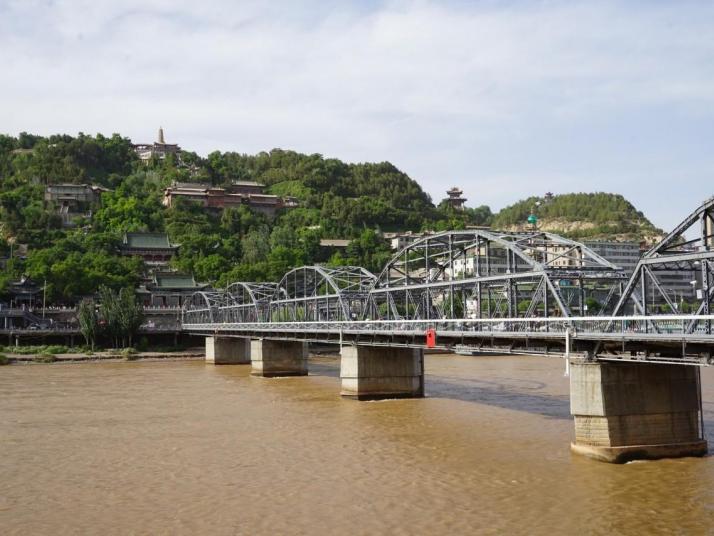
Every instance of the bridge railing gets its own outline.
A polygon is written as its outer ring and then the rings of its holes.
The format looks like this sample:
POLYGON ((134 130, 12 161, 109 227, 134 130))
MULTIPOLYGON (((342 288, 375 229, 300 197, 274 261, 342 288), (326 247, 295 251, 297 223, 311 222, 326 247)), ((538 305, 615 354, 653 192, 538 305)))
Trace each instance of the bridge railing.
POLYGON ((305 322, 216 323, 208 324, 183 324, 183 329, 188 331, 245 332, 355 333, 422 334, 431 328, 438 333, 491 334, 508 333, 564 335, 568 330, 572 334, 606 335, 627 337, 642 334, 670 337, 679 335, 691 338, 714 338, 712 331, 714 315, 660 315, 654 316, 598 317, 470 319, 415 320, 315 321, 305 322))

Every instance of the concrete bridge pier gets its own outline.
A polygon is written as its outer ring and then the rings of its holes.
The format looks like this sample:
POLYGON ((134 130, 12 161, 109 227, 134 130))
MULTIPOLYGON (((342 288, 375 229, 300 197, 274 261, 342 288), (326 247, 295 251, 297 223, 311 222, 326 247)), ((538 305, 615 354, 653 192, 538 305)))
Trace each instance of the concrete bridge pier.
POLYGON ((240 364, 251 364, 251 343, 250 338, 218 337, 216 336, 206 337, 206 363, 211 363, 217 365, 240 364))
POLYGON ((251 375, 263 377, 304 376, 308 375, 308 343, 304 341, 292 341, 266 338, 252 341, 250 351, 252 367, 251 375))
POLYGON ((424 396, 424 381, 423 350, 414 348, 356 345, 348 345, 341 348, 341 359, 340 372, 342 396, 362 400, 368 400, 394 398, 415 398, 424 396))
POLYGON ((701 391, 698 368, 693 366, 572 360, 570 371, 570 386, 571 408, 575 424, 575 440, 571 445, 572 451, 599 460, 615 463, 624 463, 630 460, 668 458, 706 455, 707 449, 701 416, 701 391))

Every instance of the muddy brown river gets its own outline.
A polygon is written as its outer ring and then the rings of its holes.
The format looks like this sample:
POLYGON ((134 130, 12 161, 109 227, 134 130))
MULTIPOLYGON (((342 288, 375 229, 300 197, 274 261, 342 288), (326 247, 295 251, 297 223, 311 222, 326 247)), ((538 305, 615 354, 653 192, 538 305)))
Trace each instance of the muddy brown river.
MULTIPOLYGON (((15 534, 351 534, 714 534, 714 457, 609 465, 572 455, 568 448, 573 433, 563 361, 554 358, 428 355, 425 399, 360 402, 339 398, 338 360, 330 358, 312 359, 310 377, 271 379, 249 377, 249 366, 207 366, 200 362, 142 362, 12 366, 0 368, 0 534, 15 534)), ((714 448, 714 368, 702 372, 708 441, 714 448)))

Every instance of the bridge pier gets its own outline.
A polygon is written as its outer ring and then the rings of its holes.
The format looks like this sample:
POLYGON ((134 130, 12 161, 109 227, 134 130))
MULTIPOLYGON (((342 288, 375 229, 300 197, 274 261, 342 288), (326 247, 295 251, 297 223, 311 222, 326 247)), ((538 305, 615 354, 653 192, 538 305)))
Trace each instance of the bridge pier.
POLYGON ((211 336, 206 338, 206 356, 205 361, 216 365, 233 364, 251 364, 251 342, 249 338, 242 338, 220 337, 211 336))
POLYGON ((341 363, 340 367, 341 393, 343 397, 366 400, 393 398, 416 398, 424 396, 424 380, 423 349, 412 348, 357 345, 348 345, 341 348, 341 363))
POLYGON ((570 445, 573 452, 603 461, 621 463, 637 459, 656 459, 706 455, 707 449, 701 417, 701 391, 698 367, 660 364, 623 363, 573 360, 570 369, 570 386, 571 408, 575 425, 575 441, 570 445))
POLYGON ((265 377, 298 376, 308 376, 308 343, 304 341, 292 341, 273 339, 258 339, 251 342, 250 352, 252 367, 251 375, 265 377))

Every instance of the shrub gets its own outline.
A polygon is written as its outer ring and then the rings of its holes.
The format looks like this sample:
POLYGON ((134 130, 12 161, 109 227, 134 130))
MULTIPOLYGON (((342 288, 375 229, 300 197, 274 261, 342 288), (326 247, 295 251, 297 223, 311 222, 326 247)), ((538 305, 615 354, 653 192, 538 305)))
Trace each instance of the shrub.
POLYGON ((8 365, 10 362, 9 358, 3 354, 0 354, 0 366, 8 365))
POLYGON ((131 347, 126 347, 128 348, 124 348, 121 352, 121 356, 122 354, 126 360, 134 360, 138 359, 138 355, 136 350, 135 349, 131 347))
POLYGON ((45 353, 50 354, 66 353, 70 351, 68 347, 63 345, 30 345, 28 346, 10 346, 0 347, 0 351, 4 352, 24 355, 41 354, 45 353))
POLYGON ((7 351, 10 353, 25 355, 35 354, 40 353, 43 347, 31 346, 12 346, 7 348, 7 351))
POLYGON ((44 348, 44 352, 50 354, 55 354, 68 353, 70 349, 66 346, 62 345, 49 345, 44 348))
POLYGON ((57 361, 57 359, 54 354, 45 353, 41 353, 34 357, 34 362, 41 363, 52 363, 56 361, 57 361))

